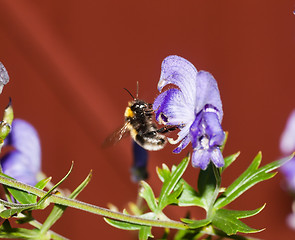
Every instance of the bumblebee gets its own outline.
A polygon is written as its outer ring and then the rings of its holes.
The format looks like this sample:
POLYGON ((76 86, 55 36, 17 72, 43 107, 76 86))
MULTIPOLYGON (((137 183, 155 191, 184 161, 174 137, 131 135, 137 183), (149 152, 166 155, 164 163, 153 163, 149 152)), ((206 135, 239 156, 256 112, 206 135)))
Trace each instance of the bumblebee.
POLYGON ((124 115, 125 119, 125 123, 119 130, 115 131, 112 135, 108 137, 103 145, 105 146, 117 142, 122 139, 125 133, 129 132, 133 140, 139 145, 143 148, 149 151, 154 151, 161 150, 165 145, 167 141, 166 136, 162 134, 174 130, 178 127, 174 126, 171 126, 158 129, 153 119, 154 112, 151 104, 148 103, 142 100, 138 99, 138 86, 137 89, 137 93, 135 99, 133 96, 128 90, 124 88, 130 95, 134 99, 128 102, 128 106, 126 107, 124 115))

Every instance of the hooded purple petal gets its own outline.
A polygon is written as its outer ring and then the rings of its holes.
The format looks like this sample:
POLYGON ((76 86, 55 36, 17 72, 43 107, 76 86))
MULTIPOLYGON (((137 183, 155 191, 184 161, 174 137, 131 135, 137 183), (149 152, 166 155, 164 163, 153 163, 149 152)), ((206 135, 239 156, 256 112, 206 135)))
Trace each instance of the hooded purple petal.
POLYGON ((163 60, 161 73, 160 80, 158 84, 158 90, 161 92, 164 87, 169 84, 175 85, 179 87, 185 97, 186 103, 193 105, 195 101, 196 91, 196 82, 195 82, 197 71, 193 64, 181 57, 174 55, 169 56, 163 60))
POLYGON ((207 105, 215 106, 214 107, 219 118, 220 123, 224 115, 223 114, 222 105, 219 92, 217 83, 213 76, 208 72, 204 71, 200 71, 197 75, 196 88, 197 88, 196 93, 196 98, 195 102, 196 104, 195 108, 197 113, 198 112, 200 111, 207 105))

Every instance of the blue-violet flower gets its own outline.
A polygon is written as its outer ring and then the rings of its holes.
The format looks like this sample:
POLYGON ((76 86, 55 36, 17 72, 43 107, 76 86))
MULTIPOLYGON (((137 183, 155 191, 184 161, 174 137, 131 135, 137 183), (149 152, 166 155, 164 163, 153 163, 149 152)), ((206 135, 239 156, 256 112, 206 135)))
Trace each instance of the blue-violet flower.
POLYGON ((148 151, 143 148, 134 141, 133 142, 133 165, 131 169, 131 178, 133 182, 138 182, 142 180, 144 180, 148 178, 147 164, 148 164, 148 151))
POLYGON ((158 87, 160 93, 166 85, 173 84, 177 88, 171 88, 161 93, 155 100, 153 106, 157 120, 160 124, 169 125, 175 125, 179 127, 178 138, 174 140, 168 137, 168 141, 172 144, 176 144, 180 142, 179 146, 172 152, 179 153, 191 142, 193 147, 192 164, 195 167, 199 167, 204 170, 206 169, 211 160, 217 168, 224 166, 224 160, 219 147, 223 144, 225 138, 225 134, 221 127, 221 123, 223 115, 222 105, 218 88, 217 83, 213 76, 209 72, 203 71, 197 71, 193 64, 181 57, 173 55, 165 58, 162 64, 161 74, 158 87))
MULTIPOLYGON (((280 147, 281 151, 284 155, 288 155, 295 151, 295 110, 293 110, 290 115, 287 121, 286 126, 282 134, 280 142, 280 147)), ((294 193, 295 193, 295 157, 288 162, 279 168, 284 175, 288 186, 288 189, 294 193)))
POLYGON ((5 140, 5 146, 11 146, 15 148, 2 157, 1 162, 2 169, 4 173, 16 179, 17 180, 30 185, 34 185, 37 183, 37 179, 36 175, 40 172, 41 166, 41 148, 39 138, 37 132, 32 125, 25 121, 20 119, 15 119, 12 123, 12 129, 11 131, 5 140))

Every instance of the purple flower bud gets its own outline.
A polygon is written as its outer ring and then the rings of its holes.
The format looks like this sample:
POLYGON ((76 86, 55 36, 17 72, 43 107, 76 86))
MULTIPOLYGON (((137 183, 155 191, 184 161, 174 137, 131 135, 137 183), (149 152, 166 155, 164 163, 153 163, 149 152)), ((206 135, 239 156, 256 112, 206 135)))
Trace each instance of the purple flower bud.
POLYGON ((191 142, 193 147, 192 162, 193 166, 205 170, 211 160, 217 168, 224 166, 224 160, 219 148, 223 143, 225 136, 224 132, 221 127, 221 123, 223 115, 222 105, 216 80, 213 77, 209 72, 201 71, 197 71, 193 64, 181 57, 173 55, 166 57, 162 63, 162 69, 160 78, 157 89, 161 92, 164 87, 169 84, 174 84, 177 88, 171 88, 161 93, 154 101, 153 108, 158 122, 165 125, 175 125, 179 127, 178 138, 174 140, 168 137, 168 141, 172 144, 181 143, 173 152, 178 154, 191 142))
POLYGON ((6 85, 9 81, 9 76, 7 71, 3 64, 0 61, 0 95, 1 93, 4 85, 6 85))
POLYGON ((41 148, 39 138, 37 132, 32 125, 25 121, 20 119, 15 119, 12 123, 12 129, 10 133, 5 140, 5 145, 11 145, 14 149, 1 158, 1 163, 2 169, 4 173, 14 178, 19 181, 23 182, 30 185, 35 185, 37 182, 36 176, 39 171, 40 173, 41 165, 41 148))

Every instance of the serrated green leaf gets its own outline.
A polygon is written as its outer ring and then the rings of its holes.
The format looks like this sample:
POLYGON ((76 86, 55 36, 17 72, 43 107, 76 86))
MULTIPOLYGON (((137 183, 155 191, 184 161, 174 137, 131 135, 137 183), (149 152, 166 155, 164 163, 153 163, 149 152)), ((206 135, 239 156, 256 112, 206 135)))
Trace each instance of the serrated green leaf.
POLYGON ((221 173, 235 161, 240 154, 240 152, 238 152, 236 153, 231 155, 225 158, 224 159, 225 164, 224 167, 220 168, 221 173))
POLYGON ((142 187, 139 194, 140 194, 141 197, 145 199, 150 209, 154 212, 158 212, 158 205, 154 195, 153 191, 149 185, 149 184, 144 181, 141 181, 141 185, 142 187))
POLYGON ((153 236, 151 232, 152 227, 150 226, 142 226, 139 231, 139 240, 146 240, 150 237, 153 238, 153 236))
POLYGON ((185 157, 181 162, 175 169, 171 174, 171 178, 166 179, 163 184, 159 198, 158 203, 159 209, 162 210, 166 205, 166 199, 167 199, 169 194, 172 192, 182 176, 188 165, 189 159, 190 161, 189 157, 185 157))
POLYGON ((165 201, 165 204, 163 205, 167 206, 173 204, 178 204, 178 198, 180 194, 181 194, 183 190, 183 186, 182 185, 178 185, 180 186, 176 187, 174 191, 170 194, 168 196, 164 201, 165 201))
POLYGON ((258 232, 263 230, 261 230, 255 229, 248 226, 244 223, 237 219, 244 217, 254 215, 261 211, 261 207, 260 209, 252 211, 249 211, 249 214, 245 213, 248 211, 241 211, 241 213, 238 213, 238 211, 234 211, 225 209, 220 209, 216 211, 214 216, 213 217, 212 221, 212 225, 218 228, 226 233, 226 234, 231 235, 238 233, 236 232, 245 233, 253 233, 258 232))
POLYGON ((225 206, 234 200, 250 188, 256 184, 262 181, 272 178, 276 173, 268 173, 271 171, 279 167, 287 161, 290 157, 270 163, 260 168, 258 168, 260 164, 261 160, 261 153, 259 152, 250 165, 226 190, 217 200, 214 206, 216 209, 221 208, 225 206))
POLYGON ((211 219, 194 220, 190 219, 182 218, 184 219, 181 219, 181 221, 188 224, 190 229, 194 229, 203 227, 211 223, 211 219))
POLYGON ((181 206, 197 206, 201 207, 205 209, 206 206, 203 200, 195 190, 194 188, 190 186, 187 182, 182 179, 181 179, 179 184, 182 184, 183 186, 183 190, 179 198, 178 199, 178 205, 181 206))

